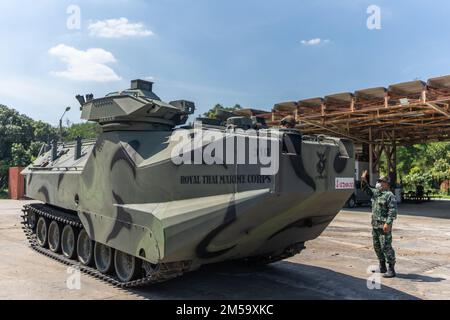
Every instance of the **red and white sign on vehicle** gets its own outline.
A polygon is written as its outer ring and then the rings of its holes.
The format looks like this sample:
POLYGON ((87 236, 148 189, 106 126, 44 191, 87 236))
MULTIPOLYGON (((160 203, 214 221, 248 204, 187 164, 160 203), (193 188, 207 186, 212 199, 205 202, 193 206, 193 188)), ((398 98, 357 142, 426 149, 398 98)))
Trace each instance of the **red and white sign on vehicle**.
POLYGON ((339 190, 354 189, 354 178, 336 178, 335 181, 335 189, 339 190))

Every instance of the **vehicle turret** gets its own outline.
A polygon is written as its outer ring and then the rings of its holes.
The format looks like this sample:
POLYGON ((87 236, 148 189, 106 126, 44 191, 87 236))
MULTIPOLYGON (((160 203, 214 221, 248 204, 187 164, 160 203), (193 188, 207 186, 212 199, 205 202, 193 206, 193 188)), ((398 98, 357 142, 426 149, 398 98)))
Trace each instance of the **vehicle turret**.
POLYGON ((195 106, 193 102, 183 100, 173 101, 169 103, 164 102, 152 91, 153 83, 148 81, 140 80, 132 80, 130 89, 111 93, 102 98, 94 99, 92 95, 87 95, 86 98, 77 95, 77 100, 80 102, 82 111, 81 118, 85 120, 97 122, 101 125, 104 131, 123 130, 169 130, 179 125, 185 124, 189 116, 195 112, 195 106))

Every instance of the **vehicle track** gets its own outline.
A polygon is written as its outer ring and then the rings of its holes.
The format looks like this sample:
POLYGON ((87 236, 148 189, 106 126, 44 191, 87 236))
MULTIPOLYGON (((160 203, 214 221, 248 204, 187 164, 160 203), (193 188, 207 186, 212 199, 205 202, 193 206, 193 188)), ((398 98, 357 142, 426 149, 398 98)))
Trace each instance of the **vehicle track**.
POLYGON ((31 213, 36 215, 36 222, 40 216, 44 217, 52 221, 56 221, 61 223, 70 225, 79 229, 83 229, 83 225, 77 216, 69 214, 66 212, 41 204, 31 204, 25 206, 22 210, 22 228, 29 242, 30 247, 37 252, 69 266, 77 268, 82 272, 93 277, 120 288, 132 288, 141 287, 150 284, 163 282, 181 276, 189 269, 190 263, 186 261, 160 264, 155 268, 151 268, 151 272, 147 272, 145 276, 139 279, 127 282, 120 282, 114 275, 104 274, 92 267, 83 265, 79 261, 67 258, 61 254, 52 251, 39 245, 36 240, 36 235, 30 226, 28 219, 31 213))

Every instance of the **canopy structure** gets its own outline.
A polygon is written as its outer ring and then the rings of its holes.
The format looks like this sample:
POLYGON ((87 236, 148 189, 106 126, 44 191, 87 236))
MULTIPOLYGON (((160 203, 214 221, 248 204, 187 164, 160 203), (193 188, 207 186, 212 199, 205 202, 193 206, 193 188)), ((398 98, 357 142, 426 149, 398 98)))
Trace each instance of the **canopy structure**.
POLYGON ((280 103, 276 104, 271 113, 257 115, 266 117, 269 125, 278 126, 282 118, 288 115, 293 115, 297 122, 297 127, 303 134, 325 134, 348 138, 357 143, 369 146, 369 161, 373 170, 377 170, 380 157, 382 152, 386 152, 391 177, 395 180, 395 149, 397 145, 407 145, 437 141, 450 140, 450 75, 422 81, 418 80, 390 85, 389 87, 378 87, 334 94, 323 97, 319 97, 280 103))
POLYGON ((347 92, 329 95, 328 96, 276 104, 270 118, 271 125, 276 125, 285 115, 292 115, 297 119, 298 127, 303 133, 326 133, 349 138, 355 141, 370 143, 381 143, 388 141, 403 144, 425 143, 432 141, 450 140, 450 75, 431 79, 426 82, 420 80, 390 85, 388 88, 380 87, 358 90, 353 93, 347 92))

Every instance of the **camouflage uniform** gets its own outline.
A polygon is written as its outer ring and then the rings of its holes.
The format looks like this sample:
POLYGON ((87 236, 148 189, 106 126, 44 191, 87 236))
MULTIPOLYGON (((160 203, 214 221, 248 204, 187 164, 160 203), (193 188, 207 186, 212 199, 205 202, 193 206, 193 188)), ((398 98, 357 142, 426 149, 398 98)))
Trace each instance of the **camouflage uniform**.
POLYGON ((395 265, 395 252, 392 246, 392 225, 397 216, 397 205, 395 195, 390 191, 379 191, 378 189, 372 188, 365 182, 363 182, 363 189, 368 195, 372 197, 372 232, 374 249, 379 260, 382 263, 386 262, 391 265, 395 265), (390 225, 390 231, 384 233, 383 228, 384 224, 390 225))

